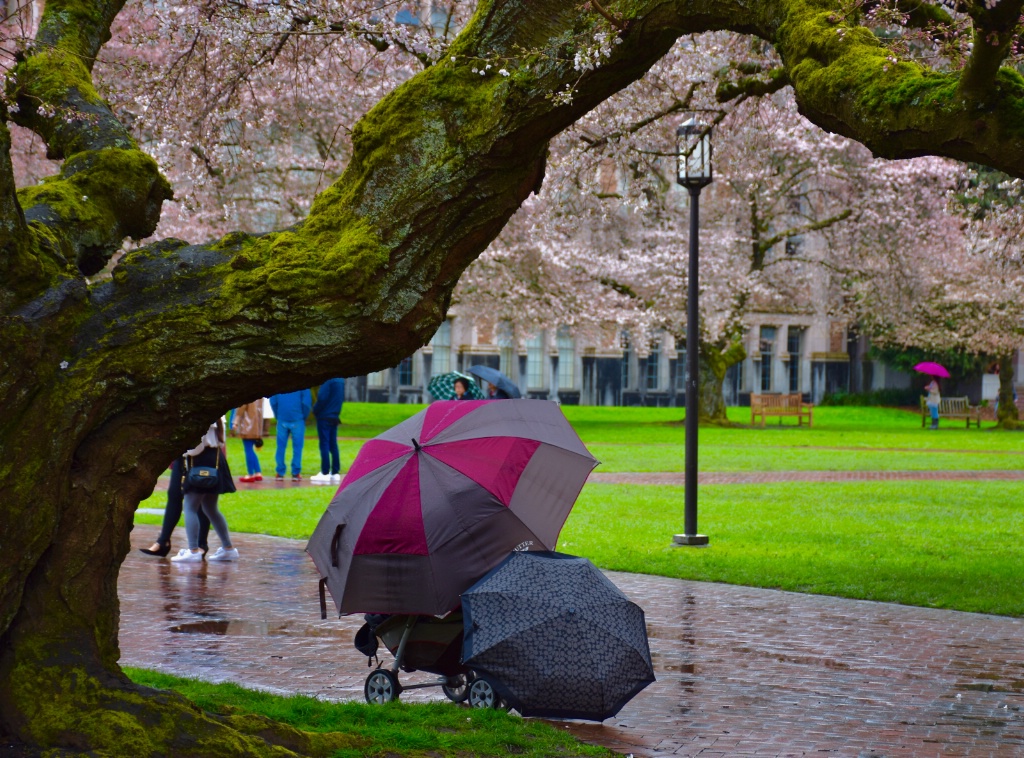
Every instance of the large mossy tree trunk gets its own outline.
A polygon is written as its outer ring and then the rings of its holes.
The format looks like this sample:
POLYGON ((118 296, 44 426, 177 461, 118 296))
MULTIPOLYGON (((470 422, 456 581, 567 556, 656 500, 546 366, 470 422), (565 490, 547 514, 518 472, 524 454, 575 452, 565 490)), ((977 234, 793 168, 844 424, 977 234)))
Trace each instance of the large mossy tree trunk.
MULTIPOLYGON (((1021 139, 1003 137, 1002 123, 1017 123, 1017 111, 953 97, 933 115, 876 94, 870 72, 888 70, 887 53, 862 35, 836 46, 834 25, 819 0, 608 2, 621 41, 598 69, 580 72, 573 65, 575 46, 609 27, 606 17, 561 0, 485 0, 447 56, 389 95, 355 127, 351 162, 340 180, 316 199, 306 221, 290 229, 253 238, 239 233, 199 246, 169 239, 127 254, 107 281, 90 282, 126 238, 152 235, 170 187, 93 88, 91 67, 124 0, 47 0, 37 41, 17 65, 6 94, 19 108, 1 115, 41 135, 50 156, 63 161, 60 175, 34 187, 15 190, 7 128, 0 122, 0 596, 0 736, 36 745, 116 755, 322 755, 339 746, 341 737, 315 738, 253 719, 214 719, 182 699, 133 686, 119 670, 117 574, 127 552, 134 510, 170 459, 192 444, 215 416, 252 398, 390 367, 427 341, 443 318, 456 280, 542 180, 548 140, 599 102, 640 76, 682 35, 717 28, 758 34, 780 50, 805 113, 890 155, 933 152, 987 162, 1012 173, 1024 173, 1021 139), (508 61, 509 78, 473 74, 469 61, 492 56, 508 61), (864 50, 851 81, 841 81, 850 51, 864 50), (571 105, 550 97, 574 85, 571 105)), ((1005 82, 996 102, 1016 103, 1022 85, 1005 82)), ((897 92, 901 78, 921 75, 913 66, 886 75, 897 92)))

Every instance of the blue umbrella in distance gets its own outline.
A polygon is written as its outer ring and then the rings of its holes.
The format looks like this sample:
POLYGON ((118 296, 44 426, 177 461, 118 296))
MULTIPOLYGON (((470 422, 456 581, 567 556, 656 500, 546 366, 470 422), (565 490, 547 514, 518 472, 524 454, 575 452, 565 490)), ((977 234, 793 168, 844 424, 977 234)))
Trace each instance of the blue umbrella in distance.
POLYGON ((508 377, 499 370, 487 366, 479 365, 469 367, 468 372, 484 381, 492 384, 499 390, 504 393, 511 399, 521 398, 521 394, 516 384, 508 377))

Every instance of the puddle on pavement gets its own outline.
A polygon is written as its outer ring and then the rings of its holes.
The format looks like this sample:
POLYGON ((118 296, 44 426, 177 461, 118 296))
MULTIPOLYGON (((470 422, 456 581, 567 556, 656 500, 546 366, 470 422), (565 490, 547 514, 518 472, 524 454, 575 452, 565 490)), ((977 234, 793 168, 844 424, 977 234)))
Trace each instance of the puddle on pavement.
POLYGON ((169 631, 177 633, 205 634, 235 636, 291 636, 350 639, 352 631, 348 629, 319 627, 305 624, 277 623, 243 620, 204 620, 195 622, 185 623, 170 627, 169 631))

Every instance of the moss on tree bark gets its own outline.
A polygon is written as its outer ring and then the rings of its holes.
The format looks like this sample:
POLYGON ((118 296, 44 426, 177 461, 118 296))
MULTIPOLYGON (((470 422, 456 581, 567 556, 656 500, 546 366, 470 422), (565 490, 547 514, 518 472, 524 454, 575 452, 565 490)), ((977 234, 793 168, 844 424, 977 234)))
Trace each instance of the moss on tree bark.
POLYGON ((428 340, 442 319, 457 278, 542 181, 548 140, 595 105, 640 76, 683 34, 721 28, 756 34, 777 45, 806 115, 893 158, 930 152, 978 161, 1024 176, 1020 76, 1000 70, 987 110, 961 96, 952 75, 931 76, 909 63, 886 71, 879 43, 854 30, 839 42, 829 12, 839 1, 622 0, 607 5, 622 22, 621 42, 600 68, 580 74, 563 48, 572 33, 584 39, 607 26, 606 18, 560 0, 485 0, 451 51, 456 57, 493 55, 523 62, 507 77, 480 77, 446 57, 386 97, 357 127, 351 164, 339 181, 318 198, 304 224, 258 237, 238 234, 201 246, 168 239, 126 255, 108 282, 91 283, 86 279, 130 236, 149 236, 171 188, 92 88, 90 62, 106 38, 121 3, 51 0, 46 6, 37 45, 18 66, 7 93, 19 112, 3 115, 43 136, 51 156, 65 159, 60 175, 16 197, 6 149, 0 170, 0 516, 0 733, 36 745, 118 755, 319 755, 331 749, 333 737, 313 738, 262 722, 213 719, 178 698, 141 691, 119 672, 117 579, 137 503, 149 494, 160 471, 221 412, 261 395, 307 387, 333 376, 361 374, 393 365, 428 340), (548 96, 574 84, 574 102, 562 106, 548 96), (522 49, 550 52, 526 61, 522 49))

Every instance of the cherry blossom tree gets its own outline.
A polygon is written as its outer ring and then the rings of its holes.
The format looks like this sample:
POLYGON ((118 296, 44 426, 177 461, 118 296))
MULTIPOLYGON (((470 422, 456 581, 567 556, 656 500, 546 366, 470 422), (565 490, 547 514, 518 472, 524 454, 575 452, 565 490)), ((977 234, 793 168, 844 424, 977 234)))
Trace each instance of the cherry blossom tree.
POLYGON ((845 258, 846 274, 840 283, 846 312, 877 345, 888 348, 916 348, 932 351, 957 351, 1000 365, 999 422, 1003 427, 1015 427, 1018 414, 1013 399, 1013 353, 1024 344, 1024 261, 1019 243, 1022 217, 1019 181, 1006 178, 999 193, 981 211, 976 203, 964 203, 983 194, 983 188, 958 193, 956 185, 967 185, 972 173, 951 162, 929 158, 911 161, 907 171, 894 172, 887 166, 879 166, 878 177, 890 190, 887 204, 871 210, 859 225, 837 232, 835 243, 853 258, 845 258))
POLYGON ((718 102, 735 85, 736 70, 763 70, 772 64, 771 51, 751 51, 749 42, 736 35, 707 35, 668 55, 644 79, 609 100, 558 138, 553 146, 545 189, 525 205, 503 234, 466 273, 454 297, 471 311, 490 310, 497 301, 504 309, 503 317, 544 327, 566 324, 579 328, 612 324, 626 327, 642 351, 656 330, 667 330, 679 344, 685 343, 688 242, 687 197, 675 184, 675 132, 682 110, 703 112, 715 126, 715 183, 705 191, 702 213, 701 342, 701 419, 726 424, 723 382, 728 368, 746 357, 742 336, 750 310, 785 311, 813 301, 810 292, 828 260, 827 249, 793 254, 803 236, 846 220, 860 203, 871 202, 870 154, 851 141, 823 134, 798 114, 789 91, 758 99, 718 102))
POLYGON ((384 368, 426 342, 444 316, 458 278, 544 180, 550 141, 612 95, 639 79, 688 35, 731 30, 771 46, 777 66, 736 76, 730 98, 790 85, 801 114, 820 127, 860 142, 880 157, 939 155, 1024 175, 1024 140, 1019 129, 1024 82, 1014 69, 1022 0, 905 3, 852 0, 594 0, 582 6, 557 0, 494 0, 441 5, 443 13, 418 12, 418 24, 395 22, 407 3, 375 2, 125 4, 123 0, 48 0, 16 9, 2 24, 5 82, 0 133, 0 485, 4 534, 0 559, 0 734, 45 748, 112 754, 269 755, 330 753, 338 743, 269 723, 207 715, 183 699, 134 686, 118 668, 116 583, 136 508, 166 464, 221 412, 255 397, 384 368), (12 143, 41 146, 55 165, 41 183, 16 178, 12 143), (153 238, 170 203, 163 239, 133 247, 111 267, 127 241, 153 238), (245 205, 260 212, 247 229, 237 222, 245 205), (294 163, 277 160, 294 147, 294 163))

